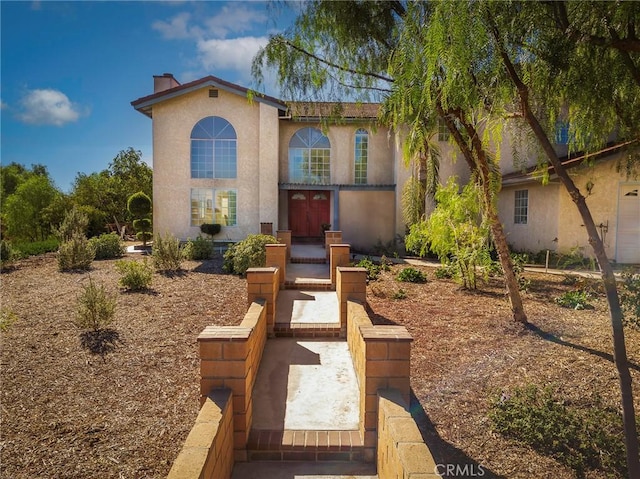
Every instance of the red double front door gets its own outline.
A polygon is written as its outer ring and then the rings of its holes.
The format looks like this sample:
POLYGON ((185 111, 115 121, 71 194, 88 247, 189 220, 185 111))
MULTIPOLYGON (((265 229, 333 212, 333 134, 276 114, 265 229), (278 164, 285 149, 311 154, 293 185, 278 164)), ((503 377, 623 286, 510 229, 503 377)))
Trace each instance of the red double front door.
POLYGON ((322 237, 322 229, 321 224, 330 224, 330 205, 329 201, 330 195, 330 191, 296 190, 290 190, 288 198, 289 224, 289 228, 293 237, 322 237))

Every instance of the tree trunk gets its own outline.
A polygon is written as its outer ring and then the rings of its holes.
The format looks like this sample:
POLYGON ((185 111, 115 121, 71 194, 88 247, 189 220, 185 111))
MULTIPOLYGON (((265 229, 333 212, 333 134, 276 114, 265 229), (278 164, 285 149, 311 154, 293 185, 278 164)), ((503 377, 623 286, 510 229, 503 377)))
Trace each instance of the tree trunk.
POLYGON ((559 159, 546 133, 530 107, 528 87, 522 82, 501 43, 497 28, 493 24, 492 33, 509 76, 517 89, 520 100, 523 115, 543 149, 548 159, 573 201, 576 205, 587 231, 590 243, 600 267, 608 304, 613 337, 614 359, 619 376, 622 400, 622 408, 625 438, 627 467, 630 479, 640 479, 640 466, 638 440, 635 417, 631 377, 628 366, 623 324, 623 316, 619 300, 614 273, 605 251, 604 245, 599 235, 591 214, 584 197, 576 186, 559 159))
POLYGON ((466 122, 461 111, 452 112, 465 128, 471 138, 475 154, 470 149, 454 122, 444 111, 442 105, 438 102, 436 106, 439 116, 443 118, 462 153, 472 173, 479 174, 485 206, 484 211, 488 219, 492 235, 504 274, 506 287, 514 320, 521 323, 527 323, 527 318, 522 301, 518 284, 503 227, 498 215, 491 187, 490 169, 487 157, 480 140, 472 125, 466 122))

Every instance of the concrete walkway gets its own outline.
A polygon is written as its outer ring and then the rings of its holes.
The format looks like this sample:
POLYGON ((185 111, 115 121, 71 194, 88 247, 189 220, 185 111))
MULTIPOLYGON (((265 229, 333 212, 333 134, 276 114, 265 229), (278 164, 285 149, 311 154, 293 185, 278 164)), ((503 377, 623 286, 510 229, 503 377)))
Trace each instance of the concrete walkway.
POLYGON ((337 295, 334 291, 313 291, 291 290, 283 290, 278 294, 275 323, 304 324, 331 323, 339 324, 339 307, 337 295))
POLYGON ((284 338, 275 338, 267 341, 253 392, 253 429, 274 430, 357 430, 359 426, 359 389, 352 360, 346 341, 342 340, 319 341, 284 338))

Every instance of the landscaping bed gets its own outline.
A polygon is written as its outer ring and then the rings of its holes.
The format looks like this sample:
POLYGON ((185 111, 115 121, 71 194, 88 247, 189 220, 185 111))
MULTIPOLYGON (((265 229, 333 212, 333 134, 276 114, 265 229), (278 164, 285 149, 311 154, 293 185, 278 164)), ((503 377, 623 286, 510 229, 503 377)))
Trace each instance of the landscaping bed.
MULTIPOLYGON (((73 324, 77 296, 88 281, 88 273, 59 273, 53 253, 20 261, 1 275, 3 324, 1 362, 2 395, 1 478, 158 478, 166 476, 196 417, 199 404, 199 364, 196 337, 207 324, 238 325, 246 310, 246 280, 221 273, 222 258, 201 262, 185 262, 183 271, 172 276, 154 275, 150 291, 130 294, 120 291, 113 260, 95 261, 89 275, 118 298, 111 351, 99 356, 81 347, 80 332, 73 324)), ((592 299, 594 309, 576 310, 559 307, 553 300, 564 292, 582 287, 598 290, 589 284, 565 285, 562 276, 528 273, 529 291, 524 294, 525 307, 533 327, 525 328, 512 322, 504 289, 496 278, 476 292, 463 291, 453 280, 436 280, 433 268, 419 267, 429 279, 425 284, 400 283, 394 275, 404 267, 396 264, 368 285, 368 299, 374 322, 404 324, 413 336, 411 382, 417 401, 411 409, 439 463, 480 466, 484 477, 530 478, 535 477, 572 478, 575 472, 551 457, 496 433, 488 416, 492 397, 526 384, 550 385, 563 401, 578 408, 596 403, 618 409, 619 391, 617 374, 611 359, 612 345, 606 304, 601 294, 592 299)), ((635 387, 636 411, 640 411, 640 332, 627 329, 627 346, 635 387)), ((602 471, 587 472, 587 478, 606 477, 602 471)), ((127 254, 128 259, 142 258, 139 254, 127 254)))

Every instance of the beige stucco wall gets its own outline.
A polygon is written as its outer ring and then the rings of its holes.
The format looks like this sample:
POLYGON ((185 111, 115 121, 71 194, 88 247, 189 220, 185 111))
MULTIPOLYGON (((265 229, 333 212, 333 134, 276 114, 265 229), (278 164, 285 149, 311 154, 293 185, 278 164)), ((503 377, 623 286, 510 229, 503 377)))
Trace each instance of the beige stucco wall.
MULTIPOLYGON (((356 129, 363 128, 369 132, 369 140, 367 178, 368 184, 394 184, 394 145, 385 128, 372 128, 366 123, 348 123, 348 124, 331 126, 324 132, 331 144, 330 171, 332 184, 354 184, 355 140, 356 129)), ((303 128, 310 127, 322 130, 321 126, 316 122, 301 122, 281 119, 279 131, 280 146, 279 151, 279 181, 284 184, 289 182, 288 150, 290 141, 295 132, 303 128)))
POLYGON ((343 241, 358 249, 369 249, 379 241, 384 244, 394 239, 395 210, 394 191, 340 191, 339 196, 340 228, 343 234, 343 241))
POLYGON ((162 234, 169 232, 181 239, 197 237, 200 227, 191 227, 190 202, 191 188, 233 188, 237 190, 237 227, 224 227, 218 238, 236 240, 244 238, 247 234, 259 232, 259 222, 272 222, 277 229, 277 184, 273 186, 277 169, 277 156, 274 152, 278 147, 278 109, 257 102, 249 103, 246 98, 220 89, 218 98, 208 98, 209 87, 158 103, 153 107, 154 171, 154 232, 162 234), (193 127, 199 120, 209 116, 219 116, 230 122, 237 134, 237 179, 192 179, 190 169, 190 135, 193 127))
MULTIPOLYGON (((525 184, 503 188, 499 197, 499 212, 510 244, 517 249, 535 252, 546 249, 564 254, 574 248, 580 248, 584 256, 593 257, 584 224, 575 205, 563 186, 556 180, 547 186, 532 182, 525 184), (527 225, 515 225, 513 221, 514 203, 514 190, 528 189, 529 193, 529 221, 527 225)), ((601 161, 590 167, 580 167, 569 170, 575 183, 585 196, 587 182, 591 181, 594 185, 590 194, 586 200, 596 226, 601 224, 609 226, 603 237, 607 254, 610 260, 616 260, 616 241, 618 196, 620 184, 628 182, 624 174, 616 171, 616 158, 608 161, 601 161)))

